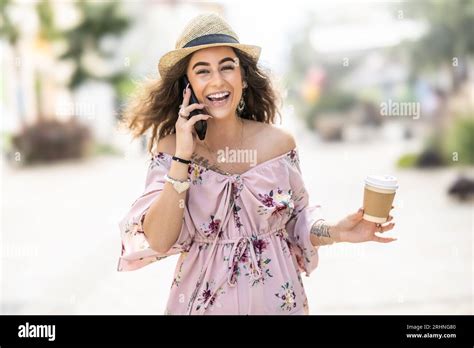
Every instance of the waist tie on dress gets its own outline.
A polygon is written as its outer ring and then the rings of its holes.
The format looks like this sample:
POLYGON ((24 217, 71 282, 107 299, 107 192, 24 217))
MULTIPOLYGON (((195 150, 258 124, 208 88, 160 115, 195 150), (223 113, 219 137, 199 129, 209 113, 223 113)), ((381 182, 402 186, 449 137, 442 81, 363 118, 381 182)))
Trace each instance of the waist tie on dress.
MULTIPOLYGON (((249 250, 249 254, 252 267, 251 277, 255 280, 259 280, 263 276, 263 272, 260 266, 256 254, 253 242, 249 236, 244 236, 231 240, 221 240, 220 243, 227 244, 233 243, 234 244, 229 257, 227 274, 217 283, 215 288, 209 297, 197 312, 198 314, 205 311, 210 303, 214 301, 218 292, 227 280, 227 284, 231 287, 236 286, 236 278, 233 278, 235 267, 238 267, 239 262, 247 250, 249 250)), ((258 236, 258 237, 263 238, 286 229, 283 227, 268 232, 258 236)), ((205 242, 207 240, 197 239, 196 242, 205 242)))
POLYGON ((202 269, 200 274, 195 288, 191 296, 188 306, 188 314, 192 313, 194 302, 201 287, 203 279, 205 275, 209 265, 213 258, 216 250, 217 243, 219 239, 221 230, 226 227, 230 217, 233 213, 232 211, 235 204, 235 200, 232 196, 233 192, 233 180, 227 183, 226 186, 225 197, 223 198, 226 206, 223 210, 225 215, 223 221, 220 225, 213 242, 211 250, 202 269))
POLYGON ((261 276, 262 272, 258 264, 258 261, 252 241, 249 236, 242 236, 235 240, 234 244, 229 257, 227 274, 220 281, 216 283, 214 289, 209 297, 197 311, 198 314, 202 314, 207 308, 210 303, 214 301, 219 291, 227 280, 228 285, 232 287, 236 286, 236 278, 233 278, 235 267, 238 267, 239 262, 247 250, 249 250, 250 258, 252 266, 251 276, 254 280, 258 280, 261 276))
POLYGON ((238 238, 231 251, 229 258, 227 282, 233 288, 236 284, 236 278, 233 278, 234 271, 245 252, 249 249, 250 258, 252 266, 252 270, 251 275, 254 280, 258 280, 262 275, 262 271, 259 265, 254 246, 252 240, 248 237, 245 236, 238 238))

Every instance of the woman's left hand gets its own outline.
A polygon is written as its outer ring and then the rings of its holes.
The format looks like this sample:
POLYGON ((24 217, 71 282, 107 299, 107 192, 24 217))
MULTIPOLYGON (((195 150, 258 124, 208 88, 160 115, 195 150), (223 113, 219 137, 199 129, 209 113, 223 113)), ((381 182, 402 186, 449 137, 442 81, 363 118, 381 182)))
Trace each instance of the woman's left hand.
MULTIPOLYGON (((397 240, 396 238, 384 238, 376 235, 375 232, 382 233, 392 230, 395 224, 396 223, 389 223, 379 224, 365 220, 363 218, 364 211, 361 207, 356 213, 348 215, 347 217, 343 219, 334 226, 336 231, 338 232, 338 242, 344 242, 357 243, 370 241, 374 241, 382 243, 388 243, 397 240)), ((387 222, 393 220, 393 216, 388 216, 387 222)))

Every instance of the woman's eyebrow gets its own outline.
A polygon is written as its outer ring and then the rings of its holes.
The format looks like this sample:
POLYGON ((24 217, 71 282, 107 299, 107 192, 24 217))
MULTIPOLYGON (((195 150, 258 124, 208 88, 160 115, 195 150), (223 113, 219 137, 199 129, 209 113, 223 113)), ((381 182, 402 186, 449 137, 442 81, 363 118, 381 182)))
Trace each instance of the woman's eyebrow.
MULTIPOLYGON (((218 64, 220 65, 221 64, 227 61, 232 61, 233 63, 235 58, 228 57, 224 57, 226 58, 221 59, 218 64)), ((194 64, 192 68, 193 69, 200 65, 209 66, 210 66, 210 63, 206 62, 198 62, 194 64)))

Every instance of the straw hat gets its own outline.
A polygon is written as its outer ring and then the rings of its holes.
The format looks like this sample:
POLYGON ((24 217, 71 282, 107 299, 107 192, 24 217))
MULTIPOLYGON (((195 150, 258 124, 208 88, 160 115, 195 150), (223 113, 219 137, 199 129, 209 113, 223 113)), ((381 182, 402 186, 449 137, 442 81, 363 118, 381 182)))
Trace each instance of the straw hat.
POLYGON ((237 48, 245 52, 257 61, 260 55, 261 47, 257 46, 241 44, 236 34, 225 20, 217 14, 211 13, 208 13, 199 15, 190 21, 186 26, 177 41, 175 46, 175 50, 170 51, 162 56, 159 62, 158 67, 161 76, 164 76, 168 70, 170 68, 183 58, 196 51, 204 48, 218 46, 228 46, 237 48))

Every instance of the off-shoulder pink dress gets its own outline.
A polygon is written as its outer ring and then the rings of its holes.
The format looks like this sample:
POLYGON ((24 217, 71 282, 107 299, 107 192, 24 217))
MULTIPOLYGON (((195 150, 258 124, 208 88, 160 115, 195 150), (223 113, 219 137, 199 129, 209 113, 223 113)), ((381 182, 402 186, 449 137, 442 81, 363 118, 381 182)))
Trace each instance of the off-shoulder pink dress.
POLYGON ((142 226, 144 217, 152 202, 160 195, 165 183, 164 177, 171 165, 171 155, 160 152, 151 158, 144 192, 132 205, 128 213, 119 224, 122 242, 121 256, 118 263, 118 271, 129 271, 137 269, 173 254, 180 254, 172 284, 165 314, 308 314, 308 304, 300 273, 304 271, 307 276, 318 266, 318 247, 314 247, 310 241, 310 230, 313 223, 322 218, 320 205, 309 205, 309 197, 302 178, 299 161, 298 148, 286 153, 252 167, 244 173, 226 175, 192 162, 189 167, 190 187, 186 196, 182 228, 178 239, 173 247, 166 253, 159 253, 150 248, 142 226))

